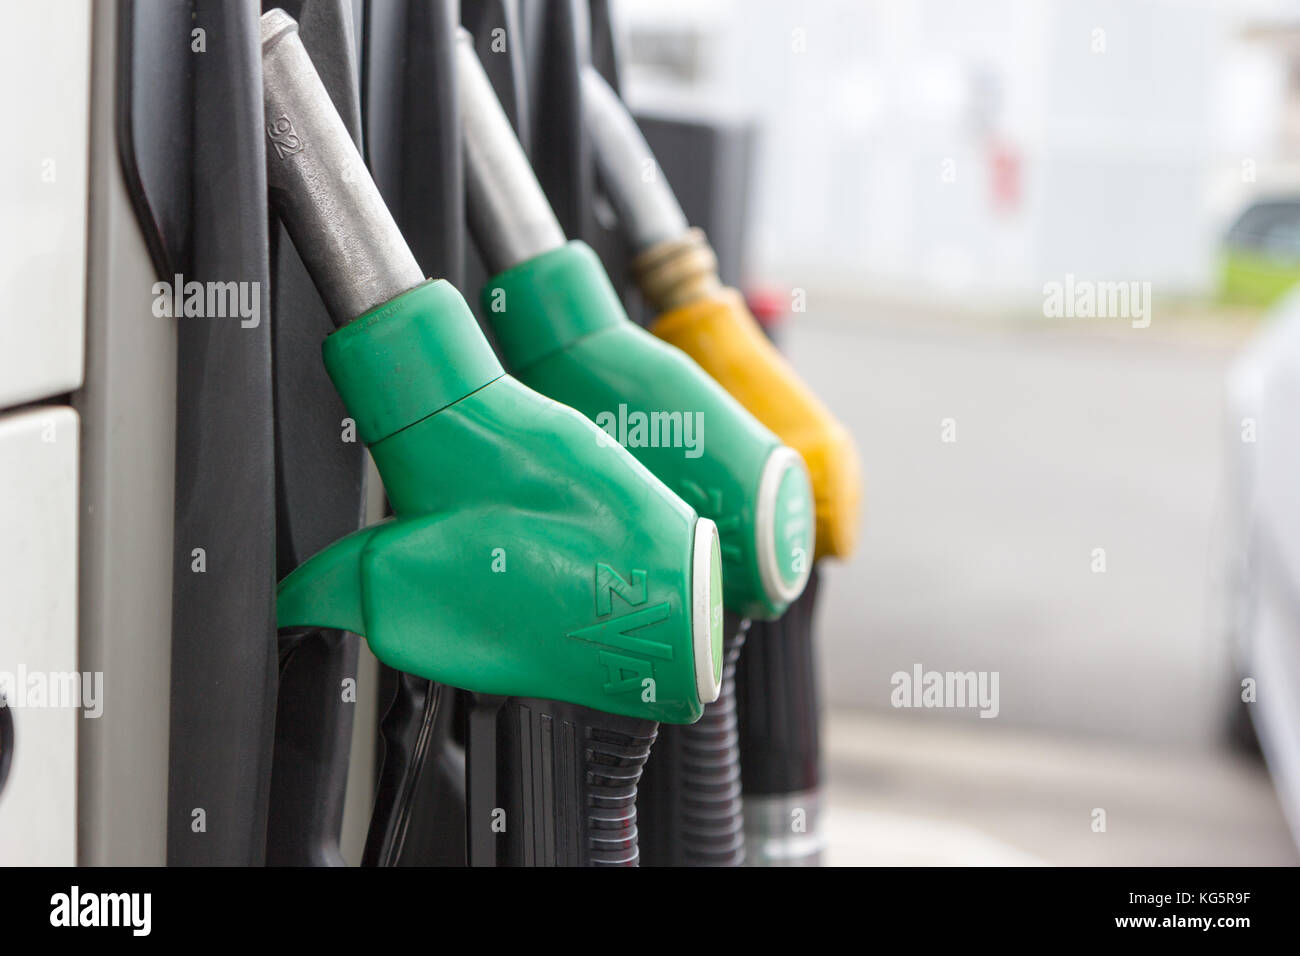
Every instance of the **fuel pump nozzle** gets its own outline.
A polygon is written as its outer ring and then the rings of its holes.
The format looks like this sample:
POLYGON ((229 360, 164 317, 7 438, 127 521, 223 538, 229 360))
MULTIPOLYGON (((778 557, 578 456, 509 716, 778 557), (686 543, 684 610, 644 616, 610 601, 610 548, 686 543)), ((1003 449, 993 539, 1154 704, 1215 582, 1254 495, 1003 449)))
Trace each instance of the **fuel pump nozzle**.
POLYGON ((490 271, 496 274, 482 291, 482 305, 509 367, 527 385, 586 414, 604 430, 609 442, 621 444, 703 515, 716 521, 722 538, 725 605, 739 615, 767 619, 777 616, 802 592, 810 570, 813 545, 812 491, 802 459, 755 419, 678 349, 665 346, 629 320, 596 255, 583 242, 567 242, 475 52, 470 35, 462 31, 457 52, 470 230, 490 271))
POLYGON ((809 479, 800 456, 759 423, 680 350, 664 344, 631 322, 594 252, 581 242, 567 242, 466 33, 462 33, 456 57, 466 155, 469 224, 489 270, 498 274, 484 287, 481 302, 508 364, 527 384, 584 412, 706 516, 714 518, 722 535, 725 603, 729 611, 722 692, 695 726, 662 729, 644 771, 653 791, 673 791, 671 807, 641 789, 637 807, 647 861, 731 866, 744 860, 733 673, 747 618, 774 619, 803 591, 810 570, 815 528, 809 479), (692 450, 653 432, 655 420, 708 426, 697 433, 705 445, 692 450), (676 846, 671 854, 659 851, 667 842, 676 846))
POLYGON ((459 293, 443 280, 425 280, 332 105, 287 13, 272 9, 261 18, 270 197, 339 327, 323 344, 324 363, 377 464, 396 517, 348 536, 314 556, 280 582, 277 613, 280 627, 329 626, 364 635, 379 659, 398 669, 471 691, 567 701, 642 719, 691 722, 717 694, 721 670, 718 532, 628 455, 601 442, 602 433, 577 413, 542 397, 505 374, 459 293), (642 678, 653 681, 654 694, 643 693, 642 678))
MULTIPOLYGON (((857 455, 849 436, 762 333, 739 292, 724 287, 718 278, 716 258, 702 230, 691 229, 639 128, 619 97, 593 68, 584 67, 581 80, 584 124, 593 144, 598 173, 633 251, 632 271, 648 303, 660 313, 650 330, 685 350, 761 420, 802 453, 811 471, 816 496, 818 556, 844 557, 852 551, 856 535, 860 489, 857 455)), ((815 570, 806 591, 779 620, 755 623, 735 675, 748 863, 755 865, 815 865, 821 859, 819 703, 812 626, 818 579, 815 570), (791 825, 792 818, 804 822, 798 830, 791 825)), ((670 804, 668 797, 649 767, 644 791, 648 800, 670 804)), ((676 851, 679 841, 667 840, 662 847, 646 843, 646 860, 676 851)), ((696 726, 681 729, 678 737, 698 734, 696 726)), ((688 753, 674 762, 685 767, 688 753)))
POLYGON ((582 74, 583 120, 592 142, 599 177, 634 253, 631 269, 646 300, 659 313, 649 330, 685 351, 762 422, 803 455, 811 473, 816 503, 818 556, 846 556, 853 551, 857 532, 861 480, 857 455, 850 436, 760 330, 739 292, 723 286, 717 274, 717 259, 703 232, 690 226, 671 188, 659 171, 653 154, 623 102, 594 68, 586 67, 582 74))

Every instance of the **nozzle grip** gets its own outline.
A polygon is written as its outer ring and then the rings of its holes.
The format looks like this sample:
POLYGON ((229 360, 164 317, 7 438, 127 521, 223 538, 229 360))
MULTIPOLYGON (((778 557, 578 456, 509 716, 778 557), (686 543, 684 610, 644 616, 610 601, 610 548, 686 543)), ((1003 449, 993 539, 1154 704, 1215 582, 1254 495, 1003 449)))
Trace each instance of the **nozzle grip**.
MULTIPOLYGON (((295 570, 279 585, 278 627, 331 626, 365 635, 375 656, 393 668, 474 692, 507 696, 552 696, 617 714, 692 723, 702 713, 689 643, 672 640, 684 630, 689 635, 689 612, 678 589, 647 589, 645 600, 628 588, 622 592, 640 603, 624 612, 621 599, 601 608, 597 585, 609 586, 591 552, 592 538, 580 521, 567 514, 528 514, 525 525, 505 527, 498 502, 443 513, 391 520, 345 537, 295 570), (495 550, 502 551, 506 563, 493 571, 495 550)), ((622 589, 615 574, 629 575, 632 585, 682 578, 679 568, 650 565, 637 573, 608 569, 610 583, 622 589)))
POLYGON ((338 540, 290 574, 279 587, 279 626, 332 625, 366 636, 378 658, 396 669, 477 693, 563 700, 618 714, 671 722, 692 722, 717 692, 709 608, 716 597, 720 616, 722 583, 713 584, 717 531, 582 416, 503 375, 460 295, 445 282, 429 282, 356 320, 325 340, 325 363, 370 449, 398 518, 338 540))
POLYGON ((549 866, 636 866, 639 860, 636 814, 637 784, 659 727, 654 721, 606 714, 573 704, 530 698, 508 698, 489 722, 471 720, 468 755, 470 780, 484 780, 479 762, 496 760, 494 781, 487 794, 471 793, 470 845, 487 847, 486 859, 471 860, 476 865, 549 866))
MULTIPOLYGON (((805 520, 803 533, 790 524, 788 541, 766 525, 770 512, 761 487, 767 464, 781 448, 780 440, 688 357, 630 322, 597 256, 583 242, 572 242, 493 277, 480 294, 484 312, 493 326, 505 360, 522 383, 581 412, 602 429, 604 444, 621 445, 695 510, 716 523, 722 536, 725 602, 730 611, 763 620, 779 615, 803 587, 814 528, 805 520)), ((809 481, 794 455, 789 455, 799 473, 786 489, 792 502, 811 512, 809 481)))
POLYGON ((858 456, 850 435, 764 335, 737 290, 725 289, 660 315, 650 326, 651 332, 685 352, 759 420, 803 456, 811 475, 816 505, 816 551, 818 556, 848 557, 856 542, 861 492, 861 477, 858 456))

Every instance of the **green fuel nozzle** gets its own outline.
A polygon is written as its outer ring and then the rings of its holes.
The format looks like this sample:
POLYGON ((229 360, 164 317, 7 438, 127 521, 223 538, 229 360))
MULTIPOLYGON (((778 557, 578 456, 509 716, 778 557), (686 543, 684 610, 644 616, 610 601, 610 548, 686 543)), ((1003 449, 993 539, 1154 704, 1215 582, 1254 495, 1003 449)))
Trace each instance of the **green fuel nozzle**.
POLYGON ((481 304, 509 368, 523 383, 582 412, 600 427, 609 444, 621 444, 701 514, 714 520, 720 533, 725 605, 739 615, 767 619, 778 616, 803 589, 813 562, 815 528, 812 489, 804 461, 722 389, 688 356, 631 323, 597 256, 583 242, 567 242, 467 36, 462 32, 457 53, 470 231, 494 276, 482 291, 481 304))
POLYGON ((847 557, 854 548, 859 520, 861 485, 859 460, 851 436, 760 330, 738 290, 724 288, 717 273, 717 259, 702 231, 691 228, 664 176, 644 174, 656 162, 632 115, 597 71, 588 65, 581 76, 584 125, 590 137, 600 179, 634 255, 631 267, 643 295, 658 315, 649 326, 651 333, 683 350, 757 418, 803 456, 811 474, 816 504, 816 543, 818 556, 847 557))
POLYGON ((261 17, 269 181, 272 201, 338 325, 322 346, 325 364, 381 474, 396 517, 349 535, 311 558, 280 582, 277 610, 279 627, 326 626, 364 635, 379 660, 403 671, 479 693, 566 701, 617 714, 676 723, 692 722, 719 693, 722 663, 721 553, 718 531, 587 419, 506 376, 461 295, 444 280, 425 281, 334 108, 287 14, 274 9, 261 17))

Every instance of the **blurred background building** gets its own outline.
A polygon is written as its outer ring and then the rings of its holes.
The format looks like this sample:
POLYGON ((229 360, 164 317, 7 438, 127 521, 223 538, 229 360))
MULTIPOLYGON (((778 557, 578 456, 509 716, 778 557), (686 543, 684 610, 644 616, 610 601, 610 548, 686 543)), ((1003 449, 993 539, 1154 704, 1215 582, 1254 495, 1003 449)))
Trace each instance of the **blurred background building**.
POLYGON ((766 277, 852 293, 868 286, 900 294, 994 295, 1036 306, 1041 284, 1065 274, 1109 276, 1140 274, 1168 294, 1205 293, 1213 286, 1215 249, 1222 230, 1251 195, 1300 183, 1300 7, 1278 2, 957 0, 780 1, 621 0, 616 21, 625 28, 628 94, 636 106, 750 118, 761 130, 751 255, 754 269, 766 277))

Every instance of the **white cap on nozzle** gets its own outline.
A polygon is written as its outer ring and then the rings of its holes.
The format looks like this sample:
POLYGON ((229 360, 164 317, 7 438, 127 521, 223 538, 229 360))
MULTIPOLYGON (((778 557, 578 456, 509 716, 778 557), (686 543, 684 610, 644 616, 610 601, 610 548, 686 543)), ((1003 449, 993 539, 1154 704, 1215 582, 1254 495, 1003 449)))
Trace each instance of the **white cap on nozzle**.
POLYGON ((716 701, 720 693, 723 661, 723 618, 721 562, 719 533, 713 521, 702 517, 697 519, 694 531, 692 573, 690 585, 692 598, 692 627, 696 688, 702 705, 716 701))

